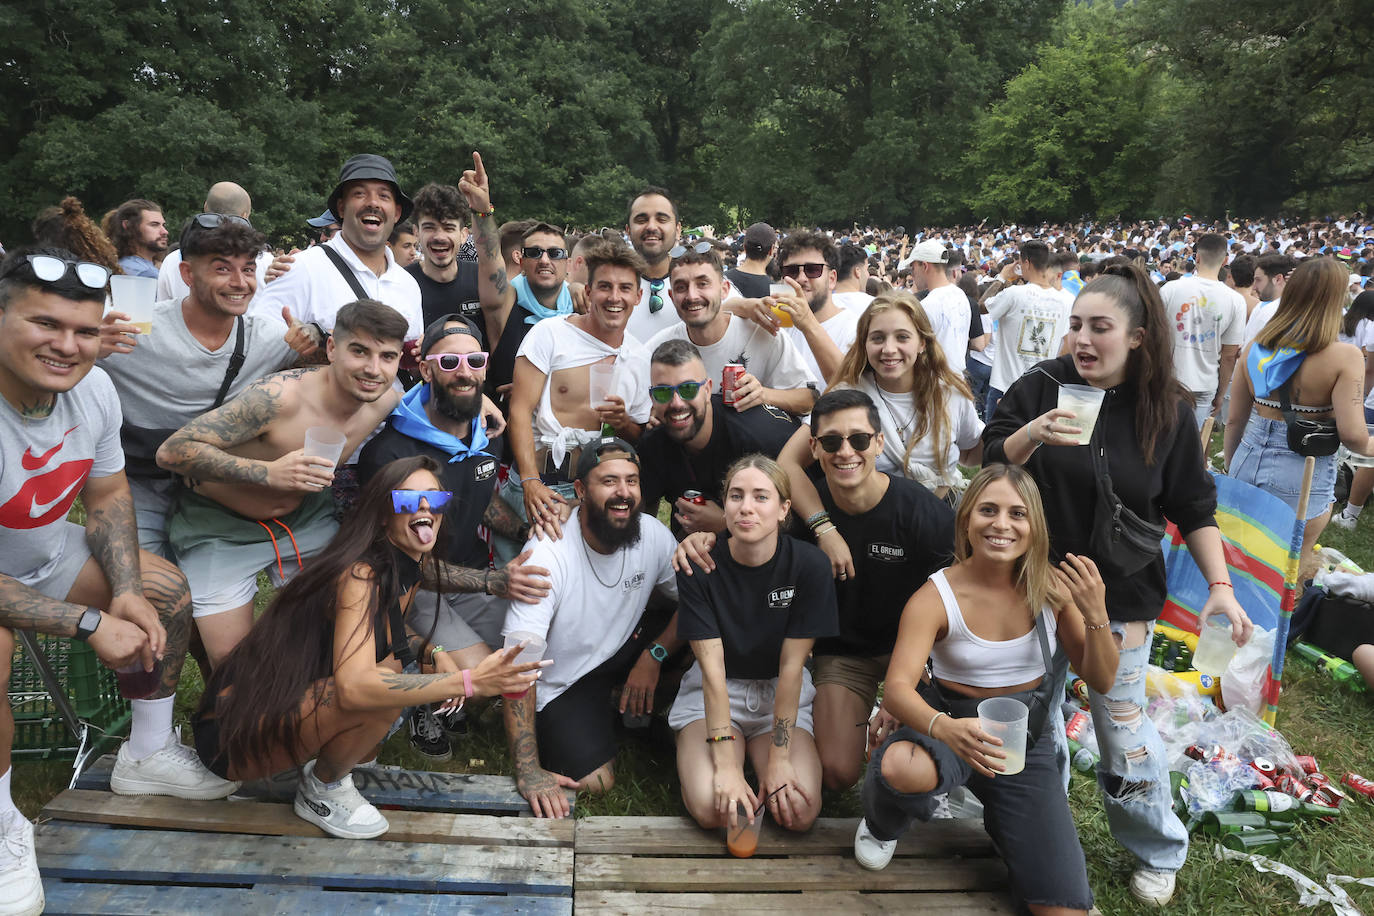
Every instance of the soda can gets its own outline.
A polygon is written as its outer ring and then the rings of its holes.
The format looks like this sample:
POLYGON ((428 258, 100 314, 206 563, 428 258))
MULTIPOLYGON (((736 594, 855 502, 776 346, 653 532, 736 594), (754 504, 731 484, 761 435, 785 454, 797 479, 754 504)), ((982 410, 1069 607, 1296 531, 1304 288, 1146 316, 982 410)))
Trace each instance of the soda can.
POLYGON ((1305 781, 1309 786, 1315 790, 1325 786, 1330 785, 1329 777, 1322 773, 1318 772, 1309 775, 1305 781))
POLYGON ((1367 779, 1353 772, 1348 772, 1341 777, 1341 784, 1369 799, 1374 800, 1374 783, 1367 779))
POLYGON ((703 494, 699 490, 690 489, 683 491, 683 498, 692 503, 698 505, 705 505, 707 501, 703 494))
POLYGON ((1285 774, 1276 781, 1277 789, 1303 802, 1308 802, 1312 800, 1314 793, 1312 789, 1292 775, 1285 774))
POLYGON ((1345 802, 1347 798, 1346 794, 1342 792, 1334 786, 1328 784, 1316 790, 1314 794, 1313 802, 1319 804, 1334 808, 1338 808, 1345 802))
POLYGON ((1273 779, 1261 773, 1256 772, 1257 788, 1264 790, 1275 789, 1276 785, 1273 779))
POLYGON ((1250 766, 1258 773, 1263 776, 1273 779, 1277 774, 1277 768, 1274 763, 1267 758, 1261 757, 1255 757, 1250 766))
POLYGON ((723 366, 722 381, 722 400, 725 405, 734 405, 736 397, 735 393, 738 381, 745 373, 745 368, 742 364, 730 363, 723 366))
POLYGON ((1073 715, 1068 721, 1066 725, 1066 736, 1069 740, 1078 741, 1080 740, 1089 718, 1088 713, 1080 710, 1073 715))
POLYGON ((1212 756, 1207 749, 1200 745, 1195 744, 1187 747, 1183 753, 1190 758, 1202 762, 1208 761, 1212 756))
POLYGON ((1320 771, 1320 767, 1314 756, 1308 755, 1298 755, 1296 758, 1297 762, 1301 767, 1303 772, 1310 775, 1320 771))

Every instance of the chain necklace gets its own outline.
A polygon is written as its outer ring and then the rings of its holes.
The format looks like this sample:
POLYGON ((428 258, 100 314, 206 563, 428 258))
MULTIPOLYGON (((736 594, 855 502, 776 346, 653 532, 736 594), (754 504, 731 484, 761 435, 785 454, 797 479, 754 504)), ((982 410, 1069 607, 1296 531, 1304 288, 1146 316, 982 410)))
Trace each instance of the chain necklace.
POLYGON ((589 548, 586 541, 585 536, 581 536, 582 546, 588 561, 589 566, 599 584, 604 588, 611 589, 615 586, 617 582, 622 580, 626 561, 626 550, 620 550, 621 556, 620 572, 617 577, 608 583, 601 579, 597 571, 589 548))
POLYGON ((911 412, 905 424, 899 423, 887 392, 879 386, 875 386, 879 393, 879 402, 884 408, 893 426, 898 432, 900 441, 904 443, 907 441, 907 431, 912 427, 916 420, 917 410, 913 402, 911 412))

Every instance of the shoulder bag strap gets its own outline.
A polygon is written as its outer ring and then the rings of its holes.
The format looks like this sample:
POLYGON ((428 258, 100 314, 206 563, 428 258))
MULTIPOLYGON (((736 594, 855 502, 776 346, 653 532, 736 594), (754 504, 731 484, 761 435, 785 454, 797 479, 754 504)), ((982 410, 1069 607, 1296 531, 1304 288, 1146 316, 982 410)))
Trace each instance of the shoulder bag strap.
POLYGON ((344 260, 341 255, 330 246, 326 244, 320 246, 346 281, 358 299, 366 299, 371 298, 363 287, 351 268, 344 260))
POLYGON ((245 349, 245 319, 241 314, 236 320, 236 339, 235 350, 230 359, 223 380, 211 408, 212 411, 222 405, 229 389, 239 373, 246 358, 245 349))

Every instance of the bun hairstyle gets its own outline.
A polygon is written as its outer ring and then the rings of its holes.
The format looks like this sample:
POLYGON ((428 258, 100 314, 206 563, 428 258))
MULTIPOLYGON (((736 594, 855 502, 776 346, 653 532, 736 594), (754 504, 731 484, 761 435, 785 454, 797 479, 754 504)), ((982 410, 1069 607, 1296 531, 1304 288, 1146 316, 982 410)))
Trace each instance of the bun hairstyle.
POLYGON ((1180 401, 1191 401, 1190 393, 1177 381, 1173 366, 1173 349, 1167 314, 1157 286, 1137 263, 1115 258, 1103 270, 1102 274, 1088 282, 1079 293, 1079 298, 1092 293, 1110 298, 1126 316, 1128 333, 1140 329, 1143 341, 1128 356, 1126 375, 1136 386, 1139 392, 1135 407, 1135 425, 1138 443, 1147 466, 1153 464, 1160 441, 1176 424, 1180 401))

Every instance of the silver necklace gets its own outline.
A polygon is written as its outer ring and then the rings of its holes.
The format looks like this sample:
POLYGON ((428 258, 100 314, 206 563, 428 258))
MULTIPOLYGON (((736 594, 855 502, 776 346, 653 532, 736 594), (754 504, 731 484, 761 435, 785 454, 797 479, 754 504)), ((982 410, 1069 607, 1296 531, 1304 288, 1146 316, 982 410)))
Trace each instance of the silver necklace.
POLYGON ((913 403, 910 416, 905 424, 898 423, 896 415, 889 400, 889 393, 879 386, 875 386, 880 394, 879 401, 883 406, 899 436, 900 440, 905 444, 907 437, 907 432, 915 422, 916 416, 916 408, 913 403))
POLYGON ((609 589, 613 588, 615 584, 623 579, 623 575, 626 559, 626 550, 620 549, 621 559, 620 571, 617 577, 608 583, 601 579, 597 571, 585 538, 585 536, 581 536, 582 546, 588 561, 588 565, 597 581, 601 584, 603 588, 609 589))

